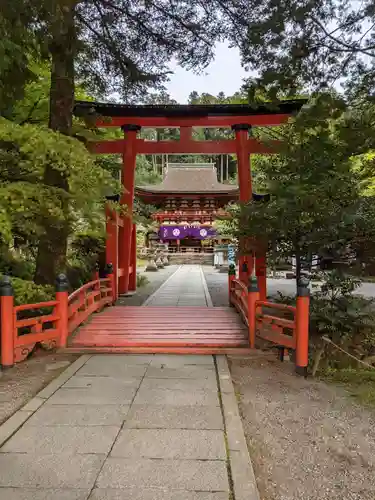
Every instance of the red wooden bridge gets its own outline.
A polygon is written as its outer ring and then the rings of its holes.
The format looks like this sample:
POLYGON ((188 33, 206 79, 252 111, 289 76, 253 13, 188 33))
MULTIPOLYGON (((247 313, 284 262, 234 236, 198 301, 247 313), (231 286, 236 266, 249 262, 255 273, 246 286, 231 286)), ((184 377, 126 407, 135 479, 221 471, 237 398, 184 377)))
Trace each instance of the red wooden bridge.
POLYGON ((80 329, 70 343, 73 348, 93 348, 101 352, 106 351, 131 352, 169 352, 178 353, 194 351, 194 353, 209 353, 222 352, 223 348, 230 348, 249 347, 247 329, 233 309, 228 308, 186 307, 147 307, 147 311, 141 307, 126 307, 118 306, 104 311, 80 329))
POLYGON ((248 347, 249 343, 247 330, 239 315, 230 307, 213 308, 201 267, 197 265, 189 265, 179 267, 161 287, 148 299, 144 307, 132 307, 116 306, 105 310, 83 326, 71 340, 70 346, 82 349, 130 352, 170 352, 177 353, 190 351, 213 353, 228 348, 248 347))
POLYGON ((249 286, 237 278, 231 268, 229 275, 229 302, 233 307, 212 307, 201 266, 181 266, 147 301, 144 307, 113 306, 115 294, 114 278, 113 274, 104 279, 93 280, 68 296, 66 279, 62 275, 57 282, 56 299, 48 302, 18 306, 13 305, 13 292, 10 279, 3 280, 0 287, 1 323, 1 363, 3 367, 11 366, 27 357, 38 344, 49 347, 59 347, 76 352, 167 353, 214 354, 242 353, 254 348, 257 336, 279 346, 295 350, 297 370, 304 375, 308 362, 308 311, 309 305, 308 288, 299 287, 296 307, 288 306, 260 300, 256 283, 251 280, 249 286), (32 317, 32 311, 37 311, 36 315, 32 317))

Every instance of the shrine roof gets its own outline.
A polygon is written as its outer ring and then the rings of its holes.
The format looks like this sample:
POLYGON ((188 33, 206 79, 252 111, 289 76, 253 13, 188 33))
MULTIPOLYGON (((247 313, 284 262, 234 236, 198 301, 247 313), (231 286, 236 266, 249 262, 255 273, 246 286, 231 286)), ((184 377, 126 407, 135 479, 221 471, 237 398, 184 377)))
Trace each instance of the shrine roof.
POLYGON ((218 182, 216 170, 213 164, 169 164, 164 179, 159 185, 137 186, 136 190, 139 194, 143 193, 166 194, 182 193, 187 194, 231 194, 236 195, 239 189, 237 185, 223 184, 218 182))
POLYGON ((229 116, 234 115, 238 116, 284 114, 292 114, 299 111, 303 105, 307 102, 307 99, 297 99, 293 100, 286 100, 273 103, 259 103, 251 105, 247 104, 195 104, 190 105, 182 104, 150 105, 132 105, 91 101, 75 101, 74 113, 78 116, 88 113, 96 113, 104 117, 132 117, 136 116, 141 117, 192 117, 217 116, 229 116))

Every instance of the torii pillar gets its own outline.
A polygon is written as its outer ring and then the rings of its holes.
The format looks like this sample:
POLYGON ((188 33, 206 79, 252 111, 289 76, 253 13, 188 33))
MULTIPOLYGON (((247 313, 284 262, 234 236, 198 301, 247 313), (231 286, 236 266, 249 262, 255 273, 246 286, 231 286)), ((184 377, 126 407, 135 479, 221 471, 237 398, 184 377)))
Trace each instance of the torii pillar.
MULTIPOLYGON (((232 126, 232 128, 235 132, 238 173, 238 177, 240 194, 239 198, 240 202, 245 203, 249 202, 252 198, 252 182, 250 156, 249 130, 251 130, 251 125, 247 124, 237 124, 232 126)), ((266 300, 267 291, 266 290, 266 256, 264 252, 259 252, 255 257, 252 255, 244 256, 240 256, 239 261, 239 267, 241 272, 243 263, 247 262, 249 276, 253 273, 254 263, 257 278, 260 297, 261 300, 266 300)))
POLYGON ((136 227, 133 223, 132 217, 134 196, 136 160, 137 154, 137 134, 141 127, 137 125, 130 124, 126 124, 121 127, 124 133, 124 144, 122 174, 122 183, 124 190, 120 202, 121 205, 126 205, 127 214, 122 217, 123 223, 119 228, 119 253, 118 257, 120 272, 118 287, 119 294, 125 294, 129 291, 134 291, 136 286, 136 227), (130 272, 130 267, 132 267, 132 275, 130 272))

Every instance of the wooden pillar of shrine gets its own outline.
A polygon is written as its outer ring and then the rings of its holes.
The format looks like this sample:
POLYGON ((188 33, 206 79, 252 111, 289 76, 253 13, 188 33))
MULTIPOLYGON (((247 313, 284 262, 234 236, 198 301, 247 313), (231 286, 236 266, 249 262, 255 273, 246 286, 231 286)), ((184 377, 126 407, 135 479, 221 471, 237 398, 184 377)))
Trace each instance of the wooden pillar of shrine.
POLYGON ((130 263, 130 267, 132 271, 130 275, 129 280, 128 290, 131 291, 136 291, 137 281, 137 272, 136 274, 137 266, 137 241, 136 224, 132 224, 131 248, 130 263))
MULTIPOLYGON (((122 126, 125 140, 125 145, 123 154, 122 183, 124 190, 120 201, 121 205, 126 205, 127 214, 123 218, 123 225, 120 229, 119 233, 119 268, 122 270, 118 286, 119 294, 126 294, 129 290, 129 277, 130 275, 129 268, 131 264, 132 250, 132 238, 133 224, 132 217, 134 194, 135 178, 136 158, 137 152, 136 145, 137 133, 141 127, 137 125, 127 124, 122 126)), ((130 288, 135 289, 133 281, 130 288)))
MULTIPOLYGON (((239 198, 240 202, 245 203, 252 199, 252 184, 249 147, 248 143, 249 133, 251 126, 247 124, 238 124, 231 127, 235 132, 236 145, 238 180, 240 193, 239 198)), ((240 256, 239 261, 240 274, 245 262, 248 264, 247 269, 250 263, 251 271, 252 273, 253 264, 252 260, 247 256, 240 256)))
MULTIPOLYGON (((251 130, 251 126, 247 124, 237 124, 232 127, 235 132, 236 142, 236 149, 238 165, 238 179, 240 192, 239 201, 245 203, 252 199, 252 187, 251 164, 249 146, 249 130, 251 130)), ((243 256, 240 257, 239 261, 240 271, 242 268, 245 261, 247 264, 247 271, 249 276, 252 275, 255 266, 255 270, 257 278, 259 291, 261 300, 266 300, 266 253, 262 251, 257 253, 255 257, 253 255, 243 256)))
POLYGON ((115 285, 114 296, 116 301, 118 294, 118 247, 119 239, 118 216, 117 212, 111 209, 109 204, 107 203, 105 212, 106 216, 106 264, 112 264, 113 268, 114 279, 115 285))

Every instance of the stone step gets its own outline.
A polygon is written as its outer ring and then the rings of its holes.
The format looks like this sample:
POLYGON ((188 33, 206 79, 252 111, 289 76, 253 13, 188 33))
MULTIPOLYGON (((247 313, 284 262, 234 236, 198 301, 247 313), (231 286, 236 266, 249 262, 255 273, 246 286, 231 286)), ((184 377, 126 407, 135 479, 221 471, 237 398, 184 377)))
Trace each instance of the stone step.
POLYGON ((214 259, 213 254, 186 253, 182 253, 180 254, 169 254, 169 263, 172 264, 187 265, 191 264, 204 265, 213 265, 214 259))

